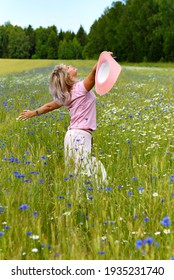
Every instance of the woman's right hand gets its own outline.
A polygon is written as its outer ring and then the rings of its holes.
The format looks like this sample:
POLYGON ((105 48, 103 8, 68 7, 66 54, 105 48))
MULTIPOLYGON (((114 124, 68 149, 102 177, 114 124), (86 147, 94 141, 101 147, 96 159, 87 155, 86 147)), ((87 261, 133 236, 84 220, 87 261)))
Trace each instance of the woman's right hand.
POLYGON ((18 119, 26 120, 27 119, 32 118, 35 114, 35 112, 30 110, 25 110, 19 115, 18 119))

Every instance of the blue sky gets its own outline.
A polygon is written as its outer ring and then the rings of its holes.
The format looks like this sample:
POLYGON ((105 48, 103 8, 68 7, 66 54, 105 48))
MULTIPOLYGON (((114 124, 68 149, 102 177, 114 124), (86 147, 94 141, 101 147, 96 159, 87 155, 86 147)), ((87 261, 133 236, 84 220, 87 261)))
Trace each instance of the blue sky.
POLYGON ((6 22, 10 20, 11 24, 20 26, 23 28, 28 26, 29 24, 35 29, 40 26, 47 27, 53 25, 57 25, 58 32, 61 28, 64 32, 70 30, 76 33, 81 24, 88 34, 90 27, 94 22, 97 19, 104 13, 105 8, 111 7, 113 0, 0 0, 0 25, 2 25, 6 22))

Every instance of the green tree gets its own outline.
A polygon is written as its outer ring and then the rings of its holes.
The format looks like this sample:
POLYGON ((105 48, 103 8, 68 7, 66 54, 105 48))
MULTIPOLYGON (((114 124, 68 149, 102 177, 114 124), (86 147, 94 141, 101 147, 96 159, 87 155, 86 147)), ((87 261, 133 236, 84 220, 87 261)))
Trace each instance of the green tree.
POLYGON ((29 39, 25 32, 21 27, 17 26, 13 26, 8 29, 8 39, 9 37, 8 46, 8 57, 11 58, 21 58, 19 59, 29 58, 29 50, 30 46, 29 43, 29 39))
POLYGON ((4 58, 8 57, 8 36, 7 31, 5 27, 6 26, 0 26, 0 58, 4 58))
POLYGON ((76 37, 81 46, 84 47, 86 45, 87 41, 87 34, 82 26, 80 26, 79 30, 77 32, 76 37))
POLYGON ((106 20, 106 26, 104 30, 104 35, 106 39, 107 43, 106 48, 107 49, 113 52, 117 57, 119 59, 121 58, 121 54, 119 50, 120 48, 120 39, 121 33, 120 35, 119 27, 120 21, 124 14, 125 10, 125 5, 121 2, 113 2, 111 8, 107 10, 106 10, 105 14, 106 20))
POLYGON ((61 59, 78 59, 82 58, 81 50, 81 46, 75 37, 73 40, 70 40, 68 41, 65 39, 59 43, 58 52, 58 58, 61 59))
POLYGON ((107 17, 103 16, 102 17, 95 21, 93 25, 91 27, 90 31, 88 35, 88 41, 83 51, 83 57, 88 58, 98 58, 99 53, 104 50, 106 50, 107 41, 105 36, 104 35, 104 30, 106 26, 106 18, 107 17))
POLYGON ((121 19, 119 28, 120 34, 120 51, 123 55, 121 59, 131 61, 138 62, 151 59, 155 61, 159 60, 161 55, 161 51, 158 47, 158 53, 156 46, 157 41, 160 39, 159 32, 156 31, 158 27, 156 17, 158 13, 158 6, 154 0, 126 0, 126 6, 124 14, 121 19))
POLYGON ((159 5, 159 9, 160 27, 160 31, 161 35, 163 38, 163 44, 164 60, 169 61, 174 61, 174 1, 172 0, 155 0, 159 5))
POLYGON ((63 32, 63 39, 67 40, 65 41, 70 41, 74 39, 75 35, 75 33, 70 31, 65 31, 67 32, 63 32))
POLYGON ((88 41, 83 51, 83 56, 86 58, 97 58, 100 52, 104 50, 108 50, 118 54, 119 50, 118 46, 119 42, 119 28, 118 30, 120 19, 123 15, 123 13, 125 6, 122 2, 113 2, 111 8, 106 8, 103 15, 97 20, 95 21, 91 27, 90 31, 88 35, 88 41))
POLYGON ((56 26, 51 26, 53 27, 49 27, 48 30, 49 33, 47 43, 47 58, 50 59, 56 59, 57 57, 58 41, 58 37, 57 30, 56 26))
POLYGON ((25 32, 29 40, 29 58, 31 58, 35 53, 35 32, 31 25, 28 26, 28 27, 24 29, 25 32))
POLYGON ((80 43, 79 42, 75 36, 71 43, 72 44, 73 54, 73 59, 81 59, 82 57, 82 47, 80 43))
POLYGON ((72 41, 67 41, 66 39, 62 39, 64 40, 60 41, 58 49, 58 58, 61 59, 73 59, 73 52, 72 47, 70 42, 72 41))
POLYGON ((46 59, 47 57, 47 42, 49 33, 47 28, 40 27, 36 29, 35 32, 36 43, 35 48, 35 56, 34 54, 33 58, 46 59))

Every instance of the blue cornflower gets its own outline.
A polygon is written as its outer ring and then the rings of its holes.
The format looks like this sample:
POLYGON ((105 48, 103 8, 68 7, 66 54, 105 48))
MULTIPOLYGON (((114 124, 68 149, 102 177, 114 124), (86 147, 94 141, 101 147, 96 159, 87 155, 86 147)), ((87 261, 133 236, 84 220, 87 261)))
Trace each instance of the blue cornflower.
POLYGON ((162 219, 161 224, 164 226, 170 226, 171 224, 171 222, 168 216, 166 216, 162 219))
POLYGON ((48 245, 48 250, 52 250, 52 246, 50 245, 48 245))
POLYGON ((93 200, 93 196, 89 196, 89 199, 92 200, 93 200))
POLYGON ((170 260, 174 260, 174 256, 173 255, 170 259, 170 260))
POLYGON ((5 225, 4 228, 5 229, 7 230, 10 229, 10 226, 5 225))
POLYGON ((123 188, 123 185, 119 185, 118 187, 119 189, 123 188))
POLYGON ((86 184, 91 184, 91 181, 87 180, 86 179, 86 184))
POLYGON ((29 183, 33 181, 30 179, 26 179, 22 181, 25 183, 29 183))
POLYGON ((148 216, 147 218, 146 216, 144 219, 145 222, 148 222, 149 220, 148 216))
POLYGON ((174 182, 174 174, 173 174, 171 175, 170 176, 170 183, 174 182))
POLYGON ((140 186, 138 189, 139 193, 142 194, 144 190, 144 188, 140 186))
POLYGON ((90 187, 86 189, 89 191, 92 191, 93 189, 94 188, 90 187))
POLYGON ((30 232, 26 232, 26 235, 29 236, 33 234, 33 233, 29 231, 30 232))
POLYGON ((28 210, 29 209, 29 205, 27 204, 23 204, 18 208, 21 210, 28 210))
POLYGON ((27 175, 23 174, 20 174, 19 172, 15 172, 13 173, 16 178, 23 178, 27 175))
POLYGON ((136 181, 137 179, 138 178, 134 177, 130 180, 136 181))
POLYGON ((41 179, 40 178, 39 183, 43 184, 41 183, 44 183, 44 179, 41 179))
POLYGON ((33 214, 34 217, 37 217, 38 215, 37 211, 34 211, 33 214))
POLYGON ((64 178, 65 182, 66 181, 70 179, 67 177, 64 178))
POLYGON ((113 188, 110 187, 106 188, 107 193, 108 191, 112 191, 112 189, 113 188))
POLYGON ((136 243, 136 248, 138 249, 142 247, 143 243, 143 241, 141 240, 137 240, 136 243))
POLYGON ((0 237, 4 236, 4 232, 2 231, 0 231, 0 237))
POLYGON ((104 255, 106 253, 103 251, 98 252, 99 255, 104 255))
POLYGON ((153 244, 154 240, 152 237, 148 237, 144 239, 143 243, 146 244, 150 245, 153 244))
POLYGON ((63 199, 65 197, 61 195, 58 196, 59 199, 63 199))
POLYGON ((8 158, 8 161, 13 163, 14 162, 19 163, 20 162, 18 158, 10 157, 12 158, 8 158))
POLYGON ((43 160, 46 160, 46 156, 41 156, 42 161, 43 160))
POLYGON ((36 174, 37 175, 41 173, 36 171, 35 171, 31 171, 30 174, 36 174))
POLYGON ((133 195, 133 193, 134 192, 130 191, 126 194, 129 196, 133 195))

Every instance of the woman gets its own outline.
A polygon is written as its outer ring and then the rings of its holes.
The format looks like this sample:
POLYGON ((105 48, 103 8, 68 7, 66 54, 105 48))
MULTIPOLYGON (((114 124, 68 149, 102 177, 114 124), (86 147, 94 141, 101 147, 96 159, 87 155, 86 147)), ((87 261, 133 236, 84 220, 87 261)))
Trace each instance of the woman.
POLYGON ((64 140, 65 163, 69 170, 73 167, 73 171, 75 175, 80 174, 85 174, 88 176, 95 175, 98 180, 101 172, 101 180, 106 182, 106 172, 103 164, 99 161, 97 161, 95 157, 91 156, 92 144, 92 133, 96 128, 96 97, 92 90, 92 89, 95 84, 95 76, 97 63, 89 74, 84 80, 80 81, 78 79, 77 69, 70 65, 68 66, 61 64, 60 65, 56 65, 50 77, 50 84, 49 88, 54 100, 33 111, 29 110, 24 110, 19 116, 19 118, 25 120, 32 117, 47 113, 64 106, 69 110, 70 118, 70 124, 64 140))

